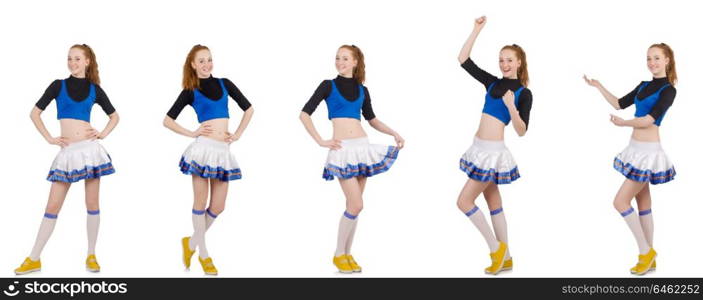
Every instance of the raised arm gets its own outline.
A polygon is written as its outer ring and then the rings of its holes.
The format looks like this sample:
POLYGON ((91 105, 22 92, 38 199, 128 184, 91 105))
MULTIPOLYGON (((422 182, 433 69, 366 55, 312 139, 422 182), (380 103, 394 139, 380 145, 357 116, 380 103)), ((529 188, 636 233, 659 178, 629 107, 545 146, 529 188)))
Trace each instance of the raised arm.
POLYGON ((621 109, 621 108, 619 104, 619 99, 607 90, 598 80, 594 79, 588 79, 584 74, 583 78, 587 84, 593 87, 597 88, 602 95, 608 102, 611 106, 617 110, 621 109))
POLYGON ((459 63, 464 63, 470 56, 471 51, 476 40, 480 32, 486 23, 486 16, 482 16, 474 20, 474 27, 472 32, 464 44, 460 51, 458 58, 459 63))

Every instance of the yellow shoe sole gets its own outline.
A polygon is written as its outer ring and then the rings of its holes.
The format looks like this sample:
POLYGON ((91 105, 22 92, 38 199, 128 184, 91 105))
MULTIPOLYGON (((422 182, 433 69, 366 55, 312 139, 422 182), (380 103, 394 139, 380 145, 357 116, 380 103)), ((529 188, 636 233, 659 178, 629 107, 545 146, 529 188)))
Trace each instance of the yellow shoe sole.
POLYGON ((35 268, 37 269, 32 269, 24 271, 18 271, 16 270, 14 271, 16 275, 23 275, 35 272, 41 271, 41 268, 35 268))

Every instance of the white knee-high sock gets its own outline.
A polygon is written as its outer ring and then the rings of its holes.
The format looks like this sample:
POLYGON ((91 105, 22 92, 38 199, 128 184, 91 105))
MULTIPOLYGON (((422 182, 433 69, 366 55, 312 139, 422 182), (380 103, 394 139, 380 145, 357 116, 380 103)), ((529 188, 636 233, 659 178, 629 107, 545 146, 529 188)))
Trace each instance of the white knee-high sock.
POLYGON ((207 232, 212 225, 215 220, 215 219, 219 216, 211 212, 212 211, 208 208, 206 211, 206 225, 205 229, 207 232))
POLYGON ((468 216, 471 221, 483 236, 487 243, 491 253, 497 251, 499 247, 499 243, 484 216, 477 206, 473 206, 475 207, 464 214, 468 216))
POLYGON ((639 211, 639 218, 646 240, 650 247, 653 247, 653 234, 654 226, 653 222, 652 209, 648 209, 643 211, 639 211))
POLYGON ((623 218, 632 232, 637 242, 640 254, 643 255, 648 252, 650 247, 646 239, 641 225, 639 219, 637 215, 633 214, 634 210, 631 206, 630 208, 620 213, 623 218))
POLYGON ((88 248, 88 255, 92 255, 95 254, 95 250, 98 233, 99 229, 100 219, 100 211, 96 210, 92 211, 88 210, 87 213, 87 223, 86 221, 87 226, 88 248))
POLYGON ((191 237, 190 241, 189 246, 191 250, 195 250, 197 247, 200 258, 204 259, 209 257, 206 246, 205 239, 205 229, 206 225, 205 210, 198 210, 192 209, 192 219, 194 231, 191 237))
POLYGON ((346 251, 346 246, 348 242, 350 236, 357 222, 357 216, 351 214, 345 211, 343 215, 340 220, 338 232, 338 236, 337 247, 335 252, 335 256, 339 256, 343 254, 347 254, 346 251))
POLYGON ((352 228, 347 239, 345 247, 345 253, 347 254, 351 254, 351 249, 357 226, 357 223, 359 223, 355 220, 352 226, 352 228))
POLYGON ((54 229, 56 223, 57 215, 53 214, 45 213, 40 226, 39 231, 36 238, 35 243, 29 256, 31 260, 35 261, 39 260, 40 255, 44 247, 52 233, 54 229))
MULTIPOLYGON (((508 243, 507 224, 504 212, 502 207, 498 208, 498 209, 490 211, 491 218, 493 227, 497 240, 502 242, 507 245, 508 243)), ((511 257, 510 255, 509 248, 506 251, 506 259, 511 257)))

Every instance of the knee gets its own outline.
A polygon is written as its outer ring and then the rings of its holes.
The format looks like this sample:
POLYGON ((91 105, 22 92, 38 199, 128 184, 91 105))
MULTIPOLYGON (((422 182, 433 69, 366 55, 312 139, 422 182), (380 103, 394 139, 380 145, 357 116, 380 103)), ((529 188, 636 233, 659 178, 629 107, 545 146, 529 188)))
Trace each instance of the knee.
POLYGON ((214 214, 215 215, 219 215, 224 211, 225 207, 224 203, 220 204, 213 204, 211 203, 208 209, 210 213, 214 214))
POLYGON ((613 201, 613 206, 618 212, 622 212, 626 210, 630 207, 630 204, 626 201, 621 200, 623 199, 619 199, 616 197, 613 201))
POLYGON ((457 205, 458 209, 462 212, 465 212, 472 208, 474 205, 475 207, 474 202, 466 199, 462 199, 460 196, 457 201, 457 205))
POLYGON ((46 211, 48 213, 53 214, 55 215, 59 213, 61 206, 59 203, 55 202, 50 202, 47 204, 46 211))
POLYGON ((93 210, 98 207, 99 203, 99 199, 96 197, 87 197, 85 203, 86 203, 86 207, 93 210))
POLYGON ((356 202, 352 202, 347 208, 347 212, 353 215, 357 216, 363 209, 363 203, 360 201, 354 201, 356 202))
POLYGON ((456 203, 457 207, 459 210, 463 210, 463 209, 465 205, 463 203, 460 198, 459 198, 456 203))
POLYGON ((205 205, 207 202, 208 195, 207 192, 203 192, 205 193, 195 193, 193 198, 195 203, 205 205))
POLYGON ((489 208, 492 210, 498 209, 498 208, 502 207, 502 202, 500 197, 487 197, 485 198, 489 208))

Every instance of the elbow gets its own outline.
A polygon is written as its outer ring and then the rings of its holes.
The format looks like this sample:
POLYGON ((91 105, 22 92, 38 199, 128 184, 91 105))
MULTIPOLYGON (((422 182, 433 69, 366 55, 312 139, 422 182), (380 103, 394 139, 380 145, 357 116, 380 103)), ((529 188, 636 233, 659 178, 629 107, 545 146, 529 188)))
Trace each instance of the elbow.
POLYGON ((299 114, 299 119, 303 122, 304 122, 309 119, 310 119, 310 115, 304 111, 301 111, 300 116, 299 114))
POLYGON ((162 124, 165 127, 169 128, 169 125, 173 122, 173 118, 172 120, 169 116, 166 116, 163 121, 162 124))
POLYGON ((646 128, 651 126, 655 124, 656 120, 655 118, 650 115, 649 115, 644 116, 644 117, 636 119, 635 125, 639 128, 646 128))
POLYGON ((115 112, 113 113, 109 116, 110 120, 114 122, 116 125, 120 120, 119 113, 115 112))
POLYGON ((39 108, 35 107, 34 106, 30 112, 29 116, 31 120, 36 120, 40 115, 42 111, 39 108))
POLYGON ((245 111, 245 115, 246 114, 251 116, 252 114, 253 116, 254 110, 253 106, 251 106, 245 111))
POLYGON ((640 128, 646 128, 650 127, 654 125, 654 120, 644 120, 644 121, 636 125, 641 125, 636 127, 640 128))

